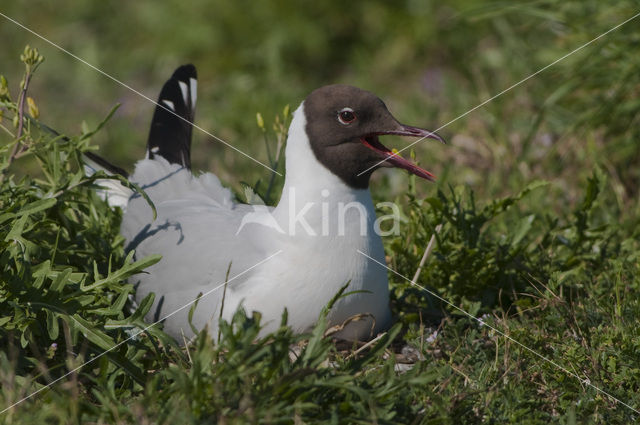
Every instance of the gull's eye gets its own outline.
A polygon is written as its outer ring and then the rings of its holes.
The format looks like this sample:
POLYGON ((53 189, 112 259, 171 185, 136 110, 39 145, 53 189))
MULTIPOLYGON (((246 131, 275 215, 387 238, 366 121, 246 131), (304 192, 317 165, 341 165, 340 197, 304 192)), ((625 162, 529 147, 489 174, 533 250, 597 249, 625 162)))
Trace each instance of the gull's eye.
POLYGON ((338 114, 338 119, 340 123, 346 125, 350 124, 356 120, 356 116, 354 112, 351 108, 343 108, 338 114))

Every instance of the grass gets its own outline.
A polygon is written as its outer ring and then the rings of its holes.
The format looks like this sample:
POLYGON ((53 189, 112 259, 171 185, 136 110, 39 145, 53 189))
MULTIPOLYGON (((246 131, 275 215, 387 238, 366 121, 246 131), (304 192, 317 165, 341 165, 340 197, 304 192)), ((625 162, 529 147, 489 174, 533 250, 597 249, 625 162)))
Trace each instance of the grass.
MULTIPOLYGON (((63 379, 1 415, 0 423, 423 423, 633 423, 640 415, 575 377, 573 373, 637 410, 640 406, 640 233, 638 225, 640 174, 637 34, 632 23, 443 130, 450 145, 417 144, 414 156, 441 178, 433 187, 399 173, 379 173, 373 184, 374 199, 397 201, 402 213, 401 235, 384 238, 390 276, 395 326, 368 348, 332 342, 322 317, 310 335, 293 335, 286 326, 258 341, 260 316, 239 311, 214 342, 203 333, 186 350, 156 327, 141 333, 147 301, 133 311, 126 300, 134 289, 125 280, 159 259, 151 257, 134 262, 125 252, 118 231, 121 213, 110 209, 94 193, 95 179, 83 176, 79 154, 100 144, 101 153, 128 167, 142 154, 151 108, 45 45, 37 45, 47 59, 42 65, 33 51, 25 51, 22 65, 17 58, 27 35, 3 23, 2 72, 9 81, 0 85, 0 169, 0 406, 8 406, 70 372, 63 379), (434 233, 436 244, 417 280, 428 290, 483 321, 474 320, 409 281, 434 233), (26 119, 18 138, 18 108, 24 71, 34 74, 24 97, 26 119), (58 139, 38 126, 40 120, 70 137, 58 139), (111 117, 109 111, 119 98, 124 104, 111 117), (555 363, 531 353, 515 340, 555 363)), ((33 26, 152 96, 179 62, 195 61, 200 72, 199 124, 269 162, 264 136, 273 158, 278 137, 282 136, 283 107, 317 86, 334 80, 359 85, 379 93, 405 122, 437 127, 638 12, 634 2, 542 1, 509 4, 459 0, 446 5, 407 3, 391 9, 383 2, 354 2, 348 14, 341 2, 326 2, 301 10, 288 2, 251 7, 234 1, 213 11, 202 3, 186 9, 173 1, 162 7, 144 1, 123 5, 116 18, 106 18, 112 7, 85 1, 21 9, 12 3, 3 12, 33 26), (253 119, 259 110, 265 118, 263 129, 253 119), (124 43, 132 47, 131 55, 122 55, 124 43)), ((271 175, 216 145, 195 140, 195 168, 213 169, 241 193, 240 175, 264 198, 271 175)), ((274 180, 271 203, 282 182, 274 180)))

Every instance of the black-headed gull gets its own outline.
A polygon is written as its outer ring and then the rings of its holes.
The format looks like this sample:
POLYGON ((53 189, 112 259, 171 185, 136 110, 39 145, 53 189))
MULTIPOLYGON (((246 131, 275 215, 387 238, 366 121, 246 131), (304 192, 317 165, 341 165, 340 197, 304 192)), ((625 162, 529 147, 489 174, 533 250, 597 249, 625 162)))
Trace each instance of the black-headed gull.
MULTIPOLYGON (((179 68, 163 87, 152 122, 146 158, 138 162, 130 179, 144 188, 157 209, 157 219, 153 219, 152 210, 144 199, 129 192, 111 193, 111 201, 125 208, 121 232, 138 258, 153 254, 162 254, 162 260, 137 277, 137 301, 154 291, 156 298, 147 321, 158 320, 192 302, 202 293, 191 320, 197 329, 207 326, 215 335, 224 294, 223 318, 229 319, 239 306, 262 313, 263 333, 278 327, 284 309, 288 309, 288 322, 295 332, 308 331, 317 320, 322 309, 341 287, 348 283, 347 292, 356 292, 338 300, 329 314, 330 325, 345 325, 338 337, 364 340, 389 326, 391 320, 387 271, 362 253, 384 264, 385 256, 381 239, 376 230, 376 216, 369 189, 370 176, 375 169, 382 167, 399 167, 430 181, 433 175, 380 144, 379 136, 388 134, 441 139, 430 131, 400 124, 390 113, 383 102, 370 92, 346 85, 329 85, 313 91, 293 113, 286 148, 286 174, 283 192, 276 207, 236 203, 232 194, 213 173, 194 175, 190 169, 191 122, 194 116, 196 96, 196 70, 191 64, 179 68)), ((193 336, 186 308, 164 320, 164 330, 177 338, 193 336)))

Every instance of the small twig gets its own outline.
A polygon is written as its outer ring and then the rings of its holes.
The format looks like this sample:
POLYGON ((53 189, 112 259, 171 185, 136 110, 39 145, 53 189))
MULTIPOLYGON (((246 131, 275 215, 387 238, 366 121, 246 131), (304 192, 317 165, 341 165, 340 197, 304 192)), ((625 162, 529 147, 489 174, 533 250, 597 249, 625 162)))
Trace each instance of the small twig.
POLYGON ((348 318, 339 325, 335 325, 327 329, 324 333, 323 337, 328 337, 333 335, 345 329, 346 326, 352 322, 360 320, 364 318, 371 318, 372 320, 369 337, 372 337, 376 322, 375 323, 375 318, 372 314, 368 313, 359 313, 361 314, 356 314, 348 318))
MULTIPOLYGON (((276 173, 272 172, 270 176, 270 178, 265 196, 265 203, 268 204, 270 203, 270 197, 271 191, 273 187, 274 182, 276 173)), ((274 162, 273 165, 273 169, 276 171, 279 165, 280 154, 282 149, 282 145, 280 141, 279 140, 277 147, 276 157, 274 162)))
POLYGON ((232 262, 230 262, 226 273, 225 282, 223 290, 223 294, 221 304, 218 323, 218 327, 217 344, 219 345, 220 340, 221 336, 221 330, 220 325, 222 318, 224 307, 225 300, 229 277, 230 271, 232 264, 232 262))
POLYGON ((31 78, 33 74, 31 68, 27 67, 23 86, 20 93, 18 103, 18 127, 16 137, 18 140, 22 135, 23 128, 24 124, 24 105, 28 88, 31 78))
POLYGON ((28 46, 26 46, 24 52, 21 56, 22 61, 26 67, 25 75, 19 96, 17 109, 18 119, 18 124, 17 131, 15 136, 16 142, 11 154, 8 159, 6 167, 3 170, 2 176, 0 176, 1 181, 9 167, 19 154, 26 150, 26 145, 21 140, 24 128, 24 106, 27 95, 28 87, 33 74, 39 65, 45 59, 38 53, 37 49, 32 49, 28 46))
POLYGON ((349 358, 353 357, 357 355, 367 348, 371 346, 387 334, 387 332, 383 332, 376 337, 365 344, 349 355, 347 358, 349 358))
POLYGON ((189 345, 190 341, 187 341, 186 337, 181 327, 181 334, 184 344, 184 345, 189 361, 190 364, 193 365, 193 363, 192 359, 190 355, 189 345))
POLYGON ((77 390, 77 386, 78 378, 77 369, 72 369, 75 367, 76 361, 80 358, 80 354, 74 357, 75 353, 73 351, 73 345, 70 328, 66 320, 62 320, 63 333, 65 342, 66 364, 67 368, 72 370, 70 372, 70 386, 73 391, 77 390))
POLYGON ((423 321, 422 310, 419 310, 419 319, 420 339, 420 354, 424 353, 423 349, 424 347, 424 333, 425 327, 423 321))
POLYGON ((422 257, 418 267, 413 277, 412 281, 415 283, 419 277, 428 257, 433 249, 435 241, 436 236, 440 231, 442 227, 442 223, 436 226, 435 231, 432 236, 422 257))
MULTIPOLYGON (((277 121, 280 127, 280 131, 277 137, 277 142, 276 146, 275 159, 273 163, 273 170, 274 170, 271 174, 269 182, 265 196, 265 203, 268 205, 270 202, 270 196, 275 180, 276 171, 279 165, 282 149, 288 135, 288 131, 284 125, 287 120, 288 113, 284 111, 283 116, 283 123, 281 124, 277 121)), ((285 110, 289 110, 286 107, 285 110)))
POLYGON ((273 164, 274 161, 273 160, 271 150, 270 148, 268 139, 265 131, 263 129, 263 139, 266 147, 267 155, 268 159, 270 164, 273 164))
POLYGON ((16 138, 16 143, 8 160, 6 170, 14 160, 25 148, 25 144, 22 143, 20 139, 22 136, 24 124, 24 105, 28 88, 29 83, 32 76, 32 72, 30 68, 31 67, 27 67, 23 86, 21 89, 18 102, 18 126, 15 138, 16 138))

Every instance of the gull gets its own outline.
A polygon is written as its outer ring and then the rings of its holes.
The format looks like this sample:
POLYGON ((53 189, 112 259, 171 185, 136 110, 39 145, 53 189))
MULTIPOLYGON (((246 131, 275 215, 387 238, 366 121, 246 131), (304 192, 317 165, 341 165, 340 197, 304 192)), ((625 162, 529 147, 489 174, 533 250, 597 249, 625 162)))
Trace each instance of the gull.
MULTIPOLYGON (((176 338, 193 336, 192 326, 196 329, 206 328, 215 336, 220 318, 229 321, 238 307, 261 313, 261 336, 278 329, 284 309, 288 314, 288 324, 297 334, 310 330, 329 301, 346 285, 346 294, 337 300, 327 315, 329 325, 338 327, 337 338, 366 341, 391 325, 387 270, 368 256, 385 265, 385 255, 369 187, 371 174, 381 167, 398 167, 427 180, 435 180, 432 174, 398 155, 380 142, 380 136, 389 135, 442 139, 431 131, 398 123, 380 98, 370 92, 347 85, 328 85, 312 91, 293 113, 286 144, 285 181, 280 199, 275 207, 239 203, 214 173, 194 174, 191 169, 191 136, 197 96, 197 75, 193 64, 179 67, 162 88, 152 120, 145 158, 137 162, 129 180, 142 187, 157 209, 157 218, 143 197, 122 186, 112 184, 103 190, 107 201, 124 209, 121 233, 137 258, 159 253, 163 258, 135 279, 137 302, 152 292, 156 295, 146 321, 157 321, 180 309, 163 321, 165 331, 176 338), (189 320, 189 309, 182 308, 198 298, 189 320), (224 290, 214 290, 227 281, 224 290), (270 260, 253 267, 270 256, 270 260)), ((110 169, 94 161, 88 165, 88 169, 110 169)))

